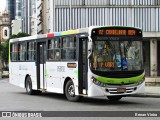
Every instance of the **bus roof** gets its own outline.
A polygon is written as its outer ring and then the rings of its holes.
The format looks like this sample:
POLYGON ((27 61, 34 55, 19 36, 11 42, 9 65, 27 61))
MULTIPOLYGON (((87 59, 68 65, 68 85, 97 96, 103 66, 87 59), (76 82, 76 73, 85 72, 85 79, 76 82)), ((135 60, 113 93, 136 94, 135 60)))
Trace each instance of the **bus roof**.
POLYGON ((72 34, 87 33, 89 30, 89 28, 83 28, 79 29, 71 30, 59 32, 55 32, 44 34, 35 35, 31 36, 23 37, 20 38, 10 39, 10 42, 24 41, 29 40, 35 40, 39 38, 43 38, 41 39, 46 38, 52 38, 56 36, 73 35, 72 34))
POLYGON ((9 41, 12 42, 22 41, 31 40, 35 40, 39 38, 39 39, 42 38, 52 38, 58 36, 70 35, 74 34, 85 33, 89 33, 90 36, 91 32, 90 31, 94 28, 110 27, 123 27, 130 28, 141 29, 139 28, 127 26, 89 26, 91 27, 76 29, 70 30, 59 32, 55 32, 44 34, 35 35, 31 36, 18 38, 12 39, 9 41))

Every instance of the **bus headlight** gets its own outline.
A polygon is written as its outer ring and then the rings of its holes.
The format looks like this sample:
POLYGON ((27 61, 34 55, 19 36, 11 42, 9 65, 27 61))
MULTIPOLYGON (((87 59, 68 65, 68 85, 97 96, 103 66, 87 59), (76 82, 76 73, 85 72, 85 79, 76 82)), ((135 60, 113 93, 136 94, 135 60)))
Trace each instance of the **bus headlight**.
POLYGON ((135 84, 139 85, 142 84, 144 81, 144 79, 143 79, 135 84))
POLYGON ((106 87, 106 84, 99 81, 94 77, 93 78, 93 75, 91 79, 93 83, 97 85, 102 87, 106 87))

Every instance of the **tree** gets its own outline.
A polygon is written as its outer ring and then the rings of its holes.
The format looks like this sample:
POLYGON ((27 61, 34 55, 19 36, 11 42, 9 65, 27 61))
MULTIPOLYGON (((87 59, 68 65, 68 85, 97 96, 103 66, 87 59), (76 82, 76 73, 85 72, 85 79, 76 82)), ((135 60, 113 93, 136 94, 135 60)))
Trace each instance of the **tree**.
POLYGON ((17 35, 18 38, 22 37, 31 36, 29 34, 25 33, 19 32, 17 35))
POLYGON ((7 66, 3 66, 5 65, 3 64, 8 65, 8 61, 9 49, 9 40, 6 41, 2 43, 1 44, 1 48, 0 57, 3 67, 3 69, 4 67, 6 71, 8 67, 7 66))
POLYGON ((9 39, 13 39, 19 37, 15 34, 14 34, 10 36, 9 39))

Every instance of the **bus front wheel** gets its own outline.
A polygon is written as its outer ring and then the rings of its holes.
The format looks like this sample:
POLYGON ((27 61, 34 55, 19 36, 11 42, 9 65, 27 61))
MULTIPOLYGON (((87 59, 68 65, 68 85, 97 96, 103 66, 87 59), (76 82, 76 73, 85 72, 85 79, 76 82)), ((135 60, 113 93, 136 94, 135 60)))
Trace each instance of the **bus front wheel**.
POLYGON ((107 96, 108 99, 112 101, 117 101, 121 99, 123 97, 121 96, 107 96))
POLYGON ((74 102, 78 101, 80 98, 80 96, 76 96, 75 93, 75 88, 73 83, 72 80, 70 80, 66 83, 65 88, 65 95, 68 100, 74 102))

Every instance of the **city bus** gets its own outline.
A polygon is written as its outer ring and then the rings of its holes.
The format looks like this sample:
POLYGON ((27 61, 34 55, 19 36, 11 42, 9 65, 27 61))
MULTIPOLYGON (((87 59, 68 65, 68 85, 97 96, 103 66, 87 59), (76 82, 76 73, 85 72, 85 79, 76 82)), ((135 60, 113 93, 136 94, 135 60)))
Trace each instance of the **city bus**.
POLYGON ((31 36, 27 37, 12 39, 10 40, 9 73, 10 77, 9 79, 10 83, 21 87, 26 89, 26 92, 30 95, 34 94, 38 94, 42 92, 51 92, 55 93, 64 94, 69 101, 78 101, 82 96, 91 97, 97 97, 106 96, 110 100, 115 101, 119 100, 123 97, 135 94, 139 94, 144 93, 145 81, 145 73, 143 65, 142 38, 142 30, 138 28, 123 26, 91 26, 91 27, 52 33, 31 36))

